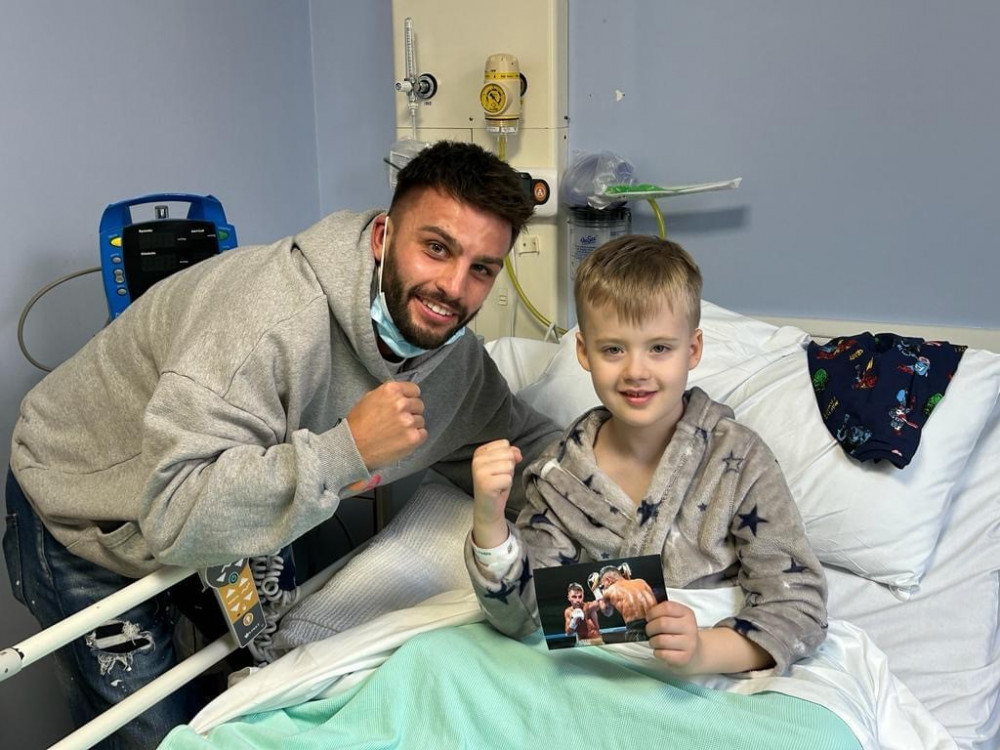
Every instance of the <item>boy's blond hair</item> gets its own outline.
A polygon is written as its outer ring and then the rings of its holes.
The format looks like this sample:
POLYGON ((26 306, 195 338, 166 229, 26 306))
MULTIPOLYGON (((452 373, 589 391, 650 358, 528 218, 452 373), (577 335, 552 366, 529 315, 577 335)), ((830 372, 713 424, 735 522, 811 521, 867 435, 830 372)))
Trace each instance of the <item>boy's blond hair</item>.
POLYGON ((574 293, 578 322, 582 331, 585 324, 585 311, 609 305, 623 321, 637 325, 656 312, 665 300, 673 313, 687 314, 692 331, 698 327, 700 320, 702 277, 699 267, 687 252, 677 243, 650 235, 631 234, 612 239, 600 246, 578 266, 574 283, 574 293))

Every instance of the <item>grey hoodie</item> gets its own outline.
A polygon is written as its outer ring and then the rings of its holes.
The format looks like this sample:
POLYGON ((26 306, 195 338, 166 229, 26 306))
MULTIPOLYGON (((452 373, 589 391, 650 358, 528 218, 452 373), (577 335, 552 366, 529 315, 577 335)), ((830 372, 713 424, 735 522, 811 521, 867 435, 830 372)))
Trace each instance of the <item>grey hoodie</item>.
POLYGON ((400 376, 379 355, 369 313, 374 266, 369 227, 377 212, 332 214, 300 234, 269 245, 240 247, 162 280, 25 396, 13 435, 11 457, 13 472, 48 530, 74 554, 128 576, 142 576, 164 563, 200 567, 275 551, 331 516, 353 483, 371 481, 344 418, 364 393, 395 377, 419 380, 429 438, 410 457, 378 471, 382 484, 431 466, 471 492, 470 457, 479 443, 508 436, 532 457, 559 435, 556 425, 513 398, 502 377, 473 334, 402 366, 400 376))
POLYGON ((524 471, 528 501, 511 530, 528 553, 496 582, 477 566, 471 547, 471 533, 466 545, 466 562, 481 606, 495 628, 518 638, 537 628, 537 607, 530 568, 653 554, 661 555, 665 585, 675 588, 710 588, 739 585, 747 596, 741 612, 715 625, 733 628, 770 653, 781 673, 795 660, 812 653, 825 638, 827 589, 824 572, 808 541, 799 513, 772 453, 755 432, 733 420, 733 412, 695 387, 686 394, 685 411, 661 458, 645 496, 639 506, 598 468, 592 447, 598 430, 611 414, 601 407, 586 413, 566 431, 564 438, 524 471))

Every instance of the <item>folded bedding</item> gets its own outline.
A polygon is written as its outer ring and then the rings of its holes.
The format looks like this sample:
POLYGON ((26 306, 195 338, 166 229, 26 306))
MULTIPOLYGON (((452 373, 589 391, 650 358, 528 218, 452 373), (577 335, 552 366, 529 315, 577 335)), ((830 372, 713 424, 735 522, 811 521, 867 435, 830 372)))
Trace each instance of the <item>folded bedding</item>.
POLYGON ((508 639, 482 622, 424 633, 403 644, 370 678, 334 696, 247 717, 217 728, 204 738, 192 732, 174 732, 167 747, 189 750, 200 748, 300 748, 363 747, 367 750, 424 750, 429 747, 503 747, 546 750, 552 747, 674 747, 689 750, 725 748, 759 748, 763 750, 857 750, 862 746, 842 720, 818 704, 774 692, 746 695, 715 690, 643 670, 642 665, 595 647, 548 652, 539 636, 523 643, 508 639))
MULTIPOLYGON (((784 676, 765 671, 732 677, 714 675, 685 682, 670 674, 642 643, 548 652, 539 634, 522 642, 502 637, 484 624, 472 590, 457 590, 435 596, 418 606, 385 614, 370 623, 298 648, 234 686, 200 713, 190 725, 176 728, 161 745, 161 750, 221 747, 311 747, 351 746, 404 748, 411 737, 422 737, 422 746, 452 746, 450 731, 468 746, 481 746, 468 737, 515 737, 510 747, 563 744, 569 730, 591 737, 610 723, 617 741, 604 737, 598 746, 656 745, 692 748, 854 748, 869 750, 944 750, 956 747, 943 728, 888 671, 884 655, 857 627, 831 620, 829 636, 816 655, 795 665, 784 676), (696 744, 685 732, 711 743, 696 744), (570 719, 582 724, 565 730, 570 719)), ((733 589, 705 591, 670 590, 669 595, 693 607, 701 623, 735 607, 737 596, 733 589)))

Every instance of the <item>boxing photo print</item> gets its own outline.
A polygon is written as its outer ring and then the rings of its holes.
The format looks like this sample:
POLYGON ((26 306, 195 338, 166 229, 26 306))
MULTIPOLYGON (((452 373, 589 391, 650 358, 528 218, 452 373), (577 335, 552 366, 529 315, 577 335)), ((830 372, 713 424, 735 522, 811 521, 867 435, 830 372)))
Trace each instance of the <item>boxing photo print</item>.
POLYGON ((645 631, 647 610, 656 603, 667 599, 662 573, 660 556, 648 555, 628 558, 535 569, 534 578, 541 623, 547 646, 552 649, 647 640, 645 631))

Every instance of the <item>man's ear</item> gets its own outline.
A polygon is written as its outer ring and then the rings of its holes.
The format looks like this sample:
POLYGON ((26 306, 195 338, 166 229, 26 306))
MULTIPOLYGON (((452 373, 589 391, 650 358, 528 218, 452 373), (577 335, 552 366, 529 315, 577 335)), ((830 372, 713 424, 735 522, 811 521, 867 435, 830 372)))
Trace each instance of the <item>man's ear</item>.
POLYGON ((585 341, 582 332, 578 330, 576 334, 576 352, 578 360, 581 366, 585 371, 590 372, 591 370, 589 359, 586 349, 585 341))
POLYGON ((384 244, 387 236, 388 228, 388 214, 384 213, 377 215, 372 224, 371 237, 371 246, 374 257, 377 263, 381 263, 384 244))
POLYGON ((701 328, 695 330, 692 336, 689 364, 689 370, 695 369, 700 362, 703 352, 703 334, 701 328))

